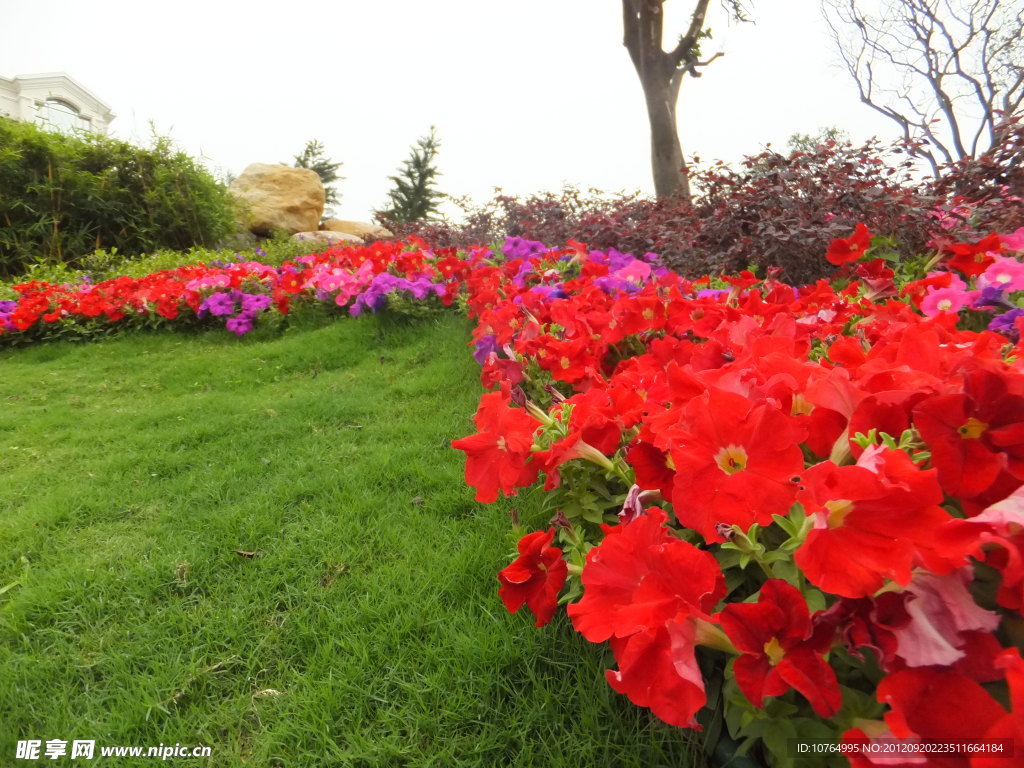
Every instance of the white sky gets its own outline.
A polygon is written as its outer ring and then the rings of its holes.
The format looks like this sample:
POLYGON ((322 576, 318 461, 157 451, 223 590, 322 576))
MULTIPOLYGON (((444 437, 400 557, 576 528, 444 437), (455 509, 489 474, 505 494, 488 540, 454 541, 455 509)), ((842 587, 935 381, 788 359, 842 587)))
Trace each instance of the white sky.
MULTIPOLYGON (((488 200, 496 186, 515 194, 558 189, 565 183, 602 189, 652 192, 647 121, 639 82, 622 43, 620 0, 332 0, 262 1, 196 0, 156 3, 139 0, 0 0, 0 76, 65 71, 110 105, 117 115, 110 133, 135 142, 147 142, 150 124, 213 169, 238 174, 251 162, 292 162, 308 139, 319 138, 332 160, 343 161, 339 217, 365 220, 385 202, 389 181, 417 139, 436 124, 442 145, 438 160, 441 191, 488 200)), ((684 154, 734 162, 770 143, 781 150, 792 132, 814 133, 823 126, 842 126, 856 143, 872 136, 893 137, 895 126, 859 103, 854 85, 840 65, 816 0, 752 0, 754 24, 728 25, 717 2, 712 2, 714 39, 703 46, 706 55, 722 49, 727 54, 705 69, 703 78, 684 82, 678 110, 684 154)), ((692 1, 667 1, 666 48, 684 31, 692 1)))

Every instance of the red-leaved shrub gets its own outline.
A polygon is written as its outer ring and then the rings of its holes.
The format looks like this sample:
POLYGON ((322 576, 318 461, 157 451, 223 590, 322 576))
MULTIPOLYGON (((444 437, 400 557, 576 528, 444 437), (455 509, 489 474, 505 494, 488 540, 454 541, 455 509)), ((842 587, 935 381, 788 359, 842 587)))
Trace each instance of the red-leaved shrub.
POLYGON ((860 222, 876 234, 894 239, 896 253, 906 258, 928 251, 934 233, 954 219, 960 232, 974 230, 980 237, 992 231, 1012 231, 1024 224, 1024 124, 1018 119, 1003 123, 1001 142, 989 154, 948 166, 939 180, 915 175, 914 145, 902 141, 886 147, 876 138, 860 146, 828 140, 809 150, 781 154, 770 149, 746 158, 737 169, 720 162, 704 167, 696 157, 690 168, 695 195, 692 203, 677 199, 659 201, 623 193, 611 195, 571 188, 519 198, 500 193, 483 206, 457 200, 465 216, 461 224, 444 221, 400 225, 382 222, 399 236, 418 235, 441 247, 500 242, 509 235, 547 243, 565 243, 570 237, 599 249, 613 248, 634 254, 659 253, 667 265, 685 275, 738 271, 753 266, 763 275, 768 267, 781 268, 781 278, 797 285, 833 274, 836 268, 824 259, 831 241, 848 236, 860 222))

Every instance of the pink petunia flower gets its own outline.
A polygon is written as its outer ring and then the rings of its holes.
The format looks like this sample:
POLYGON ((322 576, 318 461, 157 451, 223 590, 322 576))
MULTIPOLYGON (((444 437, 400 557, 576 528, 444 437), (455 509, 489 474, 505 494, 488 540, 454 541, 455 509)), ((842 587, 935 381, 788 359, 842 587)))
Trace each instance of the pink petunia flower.
POLYGON ((907 604, 906 609, 910 616, 910 622, 893 630, 897 641, 897 653, 911 667, 932 666, 949 666, 965 656, 964 645, 964 633, 972 631, 992 632, 999 626, 999 615, 977 606, 967 588, 974 571, 970 565, 940 577, 922 570, 917 570, 907 590, 913 597, 907 604))
POLYGON ((944 288, 930 291, 921 302, 920 309, 925 315, 930 317, 935 316, 942 312, 956 313, 968 304, 970 298, 965 291, 953 288, 944 288))
POLYGON ((978 277, 978 285, 983 288, 987 286, 999 287, 1008 292, 1024 290, 1024 263, 1012 258, 999 258, 978 277))
POLYGON ((1005 249, 1011 251, 1016 251, 1020 252, 1024 251, 1024 226, 1009 234, 1000 235, 1000 239, 1005 249))

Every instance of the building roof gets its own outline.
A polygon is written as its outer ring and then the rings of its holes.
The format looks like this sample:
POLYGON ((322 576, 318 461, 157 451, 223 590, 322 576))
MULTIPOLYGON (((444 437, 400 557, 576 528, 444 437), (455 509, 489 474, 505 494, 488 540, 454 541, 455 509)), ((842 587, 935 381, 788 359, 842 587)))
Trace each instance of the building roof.
POLYGON ((54 72, 22 75, 18 75, 13 78, 0 77, 0 82, 6 82, 23 95, 44 98, 50 96, 57 97, 64 96, 70 98, 80 107, 85 108, 91 113, 103 116, 107 123, 115 117, 111 107, 73 78, 65 73, 54 72))

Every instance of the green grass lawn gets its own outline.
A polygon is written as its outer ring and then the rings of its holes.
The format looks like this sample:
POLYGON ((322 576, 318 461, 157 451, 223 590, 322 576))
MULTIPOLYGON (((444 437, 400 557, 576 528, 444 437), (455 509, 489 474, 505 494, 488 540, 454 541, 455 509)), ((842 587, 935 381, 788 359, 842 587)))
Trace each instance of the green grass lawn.
MULTIPOLYGON (((144 333, 92 344, 55 343, 0 353, 0 766, 30 764, 14 759, 18 739, 96 739, 98 764, 152 764, 152 760, 98 757, 99 745, 209 744, 211 759, 165 761, 169 765, 280 766, 692 766, 699 762, 687 732, 661 724, 610 690, 603 677, 611 655, 576 636, 563 615, 539 631, 528 615, 508 616, 497 597, 495 576, 515 548, 506 503, 477 505, 462 479, 462 456, 448 444, 468 432, 480 391, 465 319, 448 316, 409 322, 381 316, 302 326, 241 341, 226 333, 144 333)), ((527 522, 539 523, 539 496, 527 494, 515 501, 527 522)), ((63 758, 45 764, 92 764, 63 758)))

